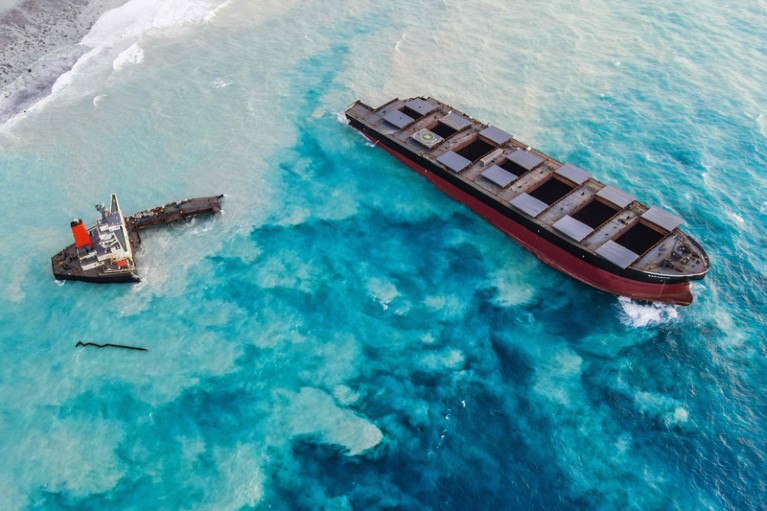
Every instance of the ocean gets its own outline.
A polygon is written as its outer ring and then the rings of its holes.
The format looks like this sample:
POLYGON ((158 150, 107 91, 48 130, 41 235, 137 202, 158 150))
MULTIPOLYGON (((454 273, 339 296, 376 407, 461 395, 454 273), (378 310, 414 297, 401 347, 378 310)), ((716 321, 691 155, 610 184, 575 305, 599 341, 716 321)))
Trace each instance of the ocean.
POLYGON ((2 89, 0 93, 0 268, 0 509, 5 510, 437 510, 767 510, 767 69, 767 5, 763 0, 678 2, 442 0, 342 1, 155 0, 42 2, 27 0, 0 2, 2 89), (712 269, 688 307, 641 303, 599 292, 554 270, 344 124, 342 112, 358 98, 376 106, 394 97, 433 96, 609 183, 685 218, 684 228, 709 252, 712 269), (222 215, 146 233, 138 259, 140 284, 103 286, 53 280, 49 258, 71 241, 68 221, 78 216, 90 224, 113 191, 127 214, 186 197, 225 194, 222 215), (78 341, 142 346, 147 352, 74 347, 78 341))

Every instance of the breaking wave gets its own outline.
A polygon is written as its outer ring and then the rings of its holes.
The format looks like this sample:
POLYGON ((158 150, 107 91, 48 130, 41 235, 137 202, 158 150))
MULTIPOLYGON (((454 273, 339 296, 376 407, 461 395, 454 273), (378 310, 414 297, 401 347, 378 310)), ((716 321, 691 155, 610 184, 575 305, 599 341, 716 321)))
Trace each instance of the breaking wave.
POLYGON ((678 318, 678 308, 672 305, 657 303, 644 303, 635 301, 625 297, 617 297, 621 308, 621 322, 626 325, 639 328, 657 324, 670 322, 678 318))
POLYGON ((41 99, 49 95, 52 91, 56 82, 64 74, 70 70, 80 57, 85 54, 86 48, 77 45, 60 48, 50 53, 31 65, 26 73, 23 73, 10 84, 4 88, 0 97, 0 124, 31 107, 41 99))
POLYGON ((184 29, 209 22, 231 1, 201 0, 189 1, 173 0, 99 0, 83 5, 75 1, 56 3, 56 9, 42 8, 39 0, 28 0, 5 13, 0 19, 6 30, 0 32, 0 62, 8 62, 0 65, 0 85, 4 85, 0 98, 0 124, 42 103, 71 84, 76 73, 90 68, 101 69, 100 63, 109 61, 110 65, 105 72, 121 71, 128 65, 141 63, 144 58, 144 51, 140 43, 149 31, 154 35, 179 36, 184 29))

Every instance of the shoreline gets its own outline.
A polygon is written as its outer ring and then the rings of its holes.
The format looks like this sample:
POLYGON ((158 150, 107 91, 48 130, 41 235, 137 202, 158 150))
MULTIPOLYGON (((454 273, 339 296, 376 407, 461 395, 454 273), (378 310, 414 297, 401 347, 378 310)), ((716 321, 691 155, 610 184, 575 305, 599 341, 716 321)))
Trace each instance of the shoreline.
POLYGON ((66 0, 59 2, 49 2, 45 0, 22 0, 6 10, 0 10, 0 92, 0 102, 13 94, 9 86, 26 74, 35 75, 35 64, 47 55, 67 47, 76 46, 88 33, 97 20, 105 13, 126 3, 128 0, 66 0))

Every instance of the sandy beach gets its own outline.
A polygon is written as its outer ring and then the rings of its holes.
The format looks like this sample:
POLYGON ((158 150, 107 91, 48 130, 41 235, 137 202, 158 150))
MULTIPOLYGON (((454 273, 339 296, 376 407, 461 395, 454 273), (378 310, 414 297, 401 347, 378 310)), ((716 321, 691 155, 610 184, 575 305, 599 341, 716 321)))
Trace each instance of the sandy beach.
POLYGON ((5 87, 25 73, 29 74, 34 73, 33 64, 44 56, 60 48, 75 45, 85 36, 98 18, 107 11, 125 3, 125 0, 68 0, 53 2, 42 0, 0 0, 0 87, 5 87))

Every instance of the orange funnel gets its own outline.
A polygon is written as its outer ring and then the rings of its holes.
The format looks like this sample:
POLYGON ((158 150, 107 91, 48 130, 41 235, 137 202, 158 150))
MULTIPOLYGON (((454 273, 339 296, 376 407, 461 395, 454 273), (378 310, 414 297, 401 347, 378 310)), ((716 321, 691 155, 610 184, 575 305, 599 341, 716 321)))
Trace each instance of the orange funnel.
POLYGON ((93 248, 93 243, 91 238, 86 228, 81 219, 74 219, 70 224, 74 238, 76 247, 78 249, 83 247, 90 246, 90 248, 93 248))

